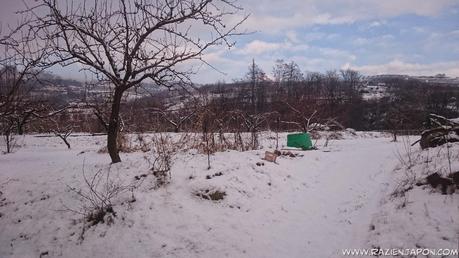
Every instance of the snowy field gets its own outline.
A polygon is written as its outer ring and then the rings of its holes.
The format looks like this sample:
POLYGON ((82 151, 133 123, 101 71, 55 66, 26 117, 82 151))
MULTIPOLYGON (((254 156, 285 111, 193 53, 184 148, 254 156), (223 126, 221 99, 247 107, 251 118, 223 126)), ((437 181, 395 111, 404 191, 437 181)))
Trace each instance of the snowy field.
POLYGON ((140 181, 133 178, 149 172, 148 152, 121 153, 123 162, 111 166, 108 154, 98 152, 105 144, 105 136, 82 136, 68 138, 73 148, 69 150, 58 138, 27 136, 18 139, 19 147, 12 154, 0 155, 0 257, 318 257, 341 257, 343 248, 458 248, 459 230, 459 194, 442 195, 426 186, 414 186, 415 181, 433 171, 445 173, 449 167, 445 157, 448 150, 454 172, 459 170, 459 144, 422 151, 416 146, 408 150, 407 141, 401 140, 396 144, 382 134, 358 133, 354 136, 346 134, 343 139, 330 141, 326 148, 322 139, 317 142, 318 151, 293 151, 298 157, 281 156, 277 160, 277 164, 261 160, 266 150, 273 150, 274 144, 272 135, 263 135, 263 149, 243 152, 232 151, 218 152, 211 156, 211 168, 207 170, 207 157, 195 150, 183 150, 176 154, 171 172, 172 180, 170 184, 156 189, 154 176, 142 177, 140 181), (80 213, 88 203, 80 193, 89 191, 83 178, 90 178, 97 172, 110 178, 110 183, 129 186, 112 200, 114 215, 103 222, 89 227, 80 213), (224 192, 223 200, 214 201, 199 197, 207 190, 224 192))

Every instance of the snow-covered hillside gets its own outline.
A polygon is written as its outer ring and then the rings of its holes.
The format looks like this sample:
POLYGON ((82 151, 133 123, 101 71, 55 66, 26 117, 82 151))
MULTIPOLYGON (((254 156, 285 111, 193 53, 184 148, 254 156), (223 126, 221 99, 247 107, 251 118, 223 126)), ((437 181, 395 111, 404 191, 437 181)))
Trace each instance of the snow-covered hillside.
MULTIPOLYGON (((123 162, 111 166, 108 154, 98 152, 105 145, 105 138, 84 136, 68 138, 73 148, 68 151, 58 138, 26 136, 18 141, 22 146, 12 154, 0 155, 0 257, 340 257, 344 248, 394 247, 417 248, 416 244, 430 248, 457 248, 458 232, 458 194, 443 196, 425 187, 415 187, 407 191, 405 207, 398 207, 400 197, 392 197, 407 168, 399 164, 398 153, 405 155, 404 142, 394 143, 383 135, 358 133, 340 140, 331 140, 326 148, 320 139, 317 144, 319 150, 307 151, 293 151, 297 157, 279 156, 276 164, 262 160, 265 151, 275 147, 273 134, 266 133, 263 137, 263 149, 243 152, 231 151, 220 152, 211 156, 211 168, 207 170, 207 157, 195 150, 183 150, 176 155, 171 172, 172 180, 170 184, 156 189, 154 176, 140 177, 149 172, 148 152, 122 153, 123 162), (89 191, 83 178, 90 179, 97 173, 102 175, 100 185, 104 186, 108 175, 110 184, 127 187, 111 201, 116 216, 108 215, 103 222, 90 227, 80 214, 89 203, 83 196, 89 191), (216 191, 223 193, 222 200, 214 201, 203 198, 216 191)), ((420 157, 410 169, 419 172, 423 166, 420 157)), ((445 161, 439 156, 436 167, 445 161)), ((454 168, 459 169, 456 159, 454 168)), ((454 146, 456 154, 459 146, 454 146)))

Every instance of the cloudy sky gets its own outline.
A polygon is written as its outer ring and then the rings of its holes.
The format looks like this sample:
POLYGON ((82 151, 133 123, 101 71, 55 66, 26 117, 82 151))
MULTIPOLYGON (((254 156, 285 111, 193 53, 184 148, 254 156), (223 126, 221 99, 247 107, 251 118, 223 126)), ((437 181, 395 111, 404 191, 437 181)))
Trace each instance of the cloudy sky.
MULTIPOLYGON (((219 73, 208 67, 202 67, 195 79, 200 82, 213 82, 217 80, 231 81, 242 77, 253 58, 267 74, 271 74, 275 59, 297 62, 303 71, 317 71, 321 72, 334 69, 351 68, 358 70, 367 75, 389 73, 417 75, 432 75, 438 73, 445 73, 450 76, 459 77, 459 0, 284 0, 240 0, 239 3, 250 16, 242 28, 255 33, 236 38, 237 44, 231 50, 215 48, 207 52, 204 59, 226 74, 219 73)), ((16 9, 18 0, 0 0, 3 5, 0 11, 1 19, 5 20, 16 9)), ((75 71, 57 69, 54 71, 68 77, 79 77, 75 71)))
POLYGON ((324 71, 332 69, 353 68, 366 74, 399 73, 417 75, 429 75, 441 72, 451 76, 459 76, 459 0, 453 0, 292 0, 284 1, 268 0, 249 1, 240 2, 251 15, 244 27, 257 32, 238 39, 236 47, 229 52, 217 51, 211 54, 209 58, 215 66, 228 73, 227 81, 244 74, 251 59, 255 59, 267 73, 271 73, 273 64, 276 59, 292 60, 299 64, 303 71, 324 71))

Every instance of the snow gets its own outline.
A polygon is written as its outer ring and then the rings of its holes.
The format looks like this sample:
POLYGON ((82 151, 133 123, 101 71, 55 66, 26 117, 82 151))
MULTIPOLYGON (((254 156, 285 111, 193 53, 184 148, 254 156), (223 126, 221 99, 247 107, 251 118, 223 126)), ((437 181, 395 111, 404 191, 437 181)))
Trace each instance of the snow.
POLYGON ((362 93, 362 97, 365 101, 366 100, 380 99, 389 95, 387 89, 385 85, 367 85, 362 88, 363 92, 362 93))
MULTIPOLYGON (((342 248, 368 248, 374 246, 388 247, 399 245, 408 248, 415 248, 415 242, 431 248, 457 248, 458 218, 452 214, 457 214, 458 201, 457 194, 446 197, 432 192, 426 187, 416 187, 408 192, 408 205, 404 208, 398 208, 399 198, 392 198, 391 194, 405 173, 397 157, 404 144, 391 142, 389 138, 377 133, 342 133, 342 140, 330 140, 325 148, 322 140, 317 141, 318 151, 291 151, 300 155, 294 158, 281 155, 277 160, 277 164, 261 160, 265 151, 275 147, 274 133, 266 133, 262 138, 263 149, 243 152, 232 151, 218 152, 211 156, 211 169, 207 170, 207 157, 195 150, 184 149, 176 155, 172 169, 172 183, 160 188, 154 188, 154 176, 147 176, 139 186, 133 176, 149 173, 148 152, 122 153, 122 163, 110 165, 109 155, 97 152, 105 145, 105 136, 86 136, 70 137, 71 151, 55 137, 36 137, 30 134, 19 140, 22 146, 12 154, 0 155, 0 257, 158 257, 338 257, 342 248), (82 215, 68 210, 79 210, 86 202, 70 188, 86 190, 82 172, 88 178, 99 170, 109 174, 113 181, 125 185, 136 183, 138 187, 133 191, 135 202, 130 191, 123 192, 112 201, 116 215, 113 225, 98 224, 83 231, 82 215), (224 200, 214 201, 199 198, 195 193, 206 190, 217 190, 226 192, 224 200), (427 203, 429 216, 424 216, 423 203, 427 203), (422 233, 423 229, 434 230, 433 236, 422 233), (412 240, 422 235, 424 240, 412 240)), ((440 156, 435 166, 444 168, 444 160, 440 156)), ((412 171, 421 171, 422 162, 417 162, 412 171)))
POLYGON ((439 190, 434 189, 428 185, 416 187, 415 183, 421 181, 430 174, 436 172, 445 177, 451 172, 459 171, 459 143, 453 143, 445 144, 439 147, 422 150, 418 147, 409 147, 410 140, 405 138, 403 143, 401 161, 393 172, 389 182, 390 188, 389 194, 382 199, 378 210, 372 222, 376 229, 369 236, 368 244, 376 247, 393 248, 402 248, 407 247, 416 248, 439 248, 458 249, 459 239, 459 200, 457 192, 451 195, 441 195, 439 190))
POLYGON ((450 120, 451 122, 458 123, 459 125, 459 118, 453 118, 451 119, 447 119, 450 120))

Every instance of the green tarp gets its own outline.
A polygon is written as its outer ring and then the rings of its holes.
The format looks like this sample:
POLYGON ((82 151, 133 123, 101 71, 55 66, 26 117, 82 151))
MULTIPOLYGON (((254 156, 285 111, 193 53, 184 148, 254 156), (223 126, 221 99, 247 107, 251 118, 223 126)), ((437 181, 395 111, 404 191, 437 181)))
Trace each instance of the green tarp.
POLYGON ((287 137, 287 146, 289 147, 293 147, 300 148, 304 150, 308 150, 313 148, 310 136, 308 133, 298 133, 296 134, 288 134, 287 137))

